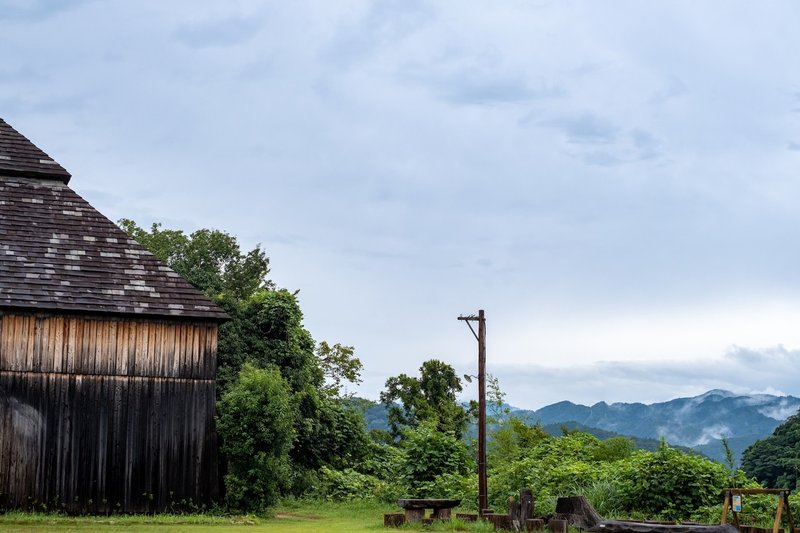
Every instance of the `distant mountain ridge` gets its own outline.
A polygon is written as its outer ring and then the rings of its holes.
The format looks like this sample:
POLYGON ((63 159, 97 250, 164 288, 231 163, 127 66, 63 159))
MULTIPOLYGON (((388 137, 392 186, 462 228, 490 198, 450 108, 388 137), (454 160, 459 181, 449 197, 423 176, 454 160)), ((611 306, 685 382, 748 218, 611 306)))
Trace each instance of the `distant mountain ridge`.
POLYGON ((652 404, 599 402, 591 406, 587 406, 565 401, 546 406, 538 410, 513 409, 515 415, 531 423, 538 422, 544 425, 575 422, 581 425, 639 438, 658 439, 663 437, 671 444, 687 446, 718 460, 724 459, 724 450, 721 443, 722 437, 727 437, 737 460, 745 448, 757 440, 770 435, 779 424, 800 409, 800 398, 789 396, 776 396, 767 394, 743 395, 716 389, 694 397, 677 399, 652 404))
MULTIPOLYGON (((698 396, 650 404, 636 403, 613 403, 599 402, 591 406, 562 401, 533 411, 510 407, 513 414, 529 423, 539 422, 551 432, 562 425, 587 431, 603 439, 604 432, 637 438, 640 447, 650 448, 653 441, 664 437, 670 444, 691 448, 721 462, 726 455, 720 439, 726 436, 737 460, 750 444, 771 434, 778 425, 800 409, 800 397, 763 394, 742 395, 716 388, 698 396)), ((369 429, 387 429, 385 408, 378 403, 365 411, 369 429)))

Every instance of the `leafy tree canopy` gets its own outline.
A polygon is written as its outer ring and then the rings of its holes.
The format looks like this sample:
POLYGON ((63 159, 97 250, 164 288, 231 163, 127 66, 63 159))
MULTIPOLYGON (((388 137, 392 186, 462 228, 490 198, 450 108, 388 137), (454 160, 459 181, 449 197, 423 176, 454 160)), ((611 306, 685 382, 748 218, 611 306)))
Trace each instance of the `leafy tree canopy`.
POLYGON ((359 358, 354 356, 354 348, 350 346, 344 346, 338 343, 331 345, 322 340, 317 346, 315 353, 321 369, 326 379, 325 391, 330 395, 337 396, 341 394, 345 382, 357 384, 361 382, 360 376, 363 366, 359 358))
POLYGON ((396 439, 401 437, 403 428, 417 428, 422 421, 435 421, 440 431, 452 432, 459 440, 466 429, 467 413, 456 400, 456 394, 462 391, 461 381, 457 376, 453 367, 439 360, 431 359, 421 365, 419 378, 403 374, 387 379, 384 390, 379 397, 388 408, 388 419, 393 437, 396 439))
POLYGON ((754 477, 767 487, 782 488, 797 488, 798 472, 800 468, 800 411, 787 419, 784 423, 777 427, 771 436, 756 442, 746 449, 742 457, 742 468, 747 474, 754 477))
MULTIPOLYGON (((291 467, 283 473, 285 482, 276 487, 298 494, 308 489, 316 471, 326 464, 341 469, 361 460, 368 445, 363 419, 359 412, 346 406, 338 396, 345 381, 357 382, 360 378, 361 364, 352 347, 322 342, 317 347, 309 331, 303 326, 303 316, 296 293, 277 288, 268 278, 269 261, 259 246, 248 252, 242 251, 236 238, 222 231, 201 229, 189 234, 176 230, 163 229, 160 224, 153 224, 148 232, 129 219, 123 219, 118 223, 131 236, 174 270, 221 305, 232 318, 219 328, 217 384, 218 397, 224 402, 230 392, 237 391, 236 399, 250 394, 252 402, 264 400, 260 391, 267 387, 264 376, 258 377, 263 388, 244 387, 242 380, 250 383, 256 370, 278 372, 288 390, 290 407, 286 412, 292 422, 291 444, 288 456, 291 467)), ((239 461, 233 454, 251 441, 246 431, 236 431, 224 436, 224 453, 230 462, 239 461)), ((270 502, 270 488, 264 485, 258 494, 235 489, 229 503, 243 508, 245 500, 270 502)), ((241 480, 249 479, 244 470, 237 474, 232 462, 231 473, 241 480)), ((261 469, 259 456, 253 455, 252 469, 261 469)), ((220 416, 221 423, 229 425, 228 419, 220 416)), ((240 457, 246 463, 246 454, 240 457)))
POLYGON ((162 229, 161 223, 154 223, 148 232, 129 219, 121 219, 118 223, 129 235, 188 281, 214 299, 224 298, 245 299, 259 289, 272 288, 272 284, 267 278, 269 271, 269 260, 259 246, 246 253, 242 252, 236 238, 223 231, 204 229, 200 229, 188 235, 180 230, 162 229))

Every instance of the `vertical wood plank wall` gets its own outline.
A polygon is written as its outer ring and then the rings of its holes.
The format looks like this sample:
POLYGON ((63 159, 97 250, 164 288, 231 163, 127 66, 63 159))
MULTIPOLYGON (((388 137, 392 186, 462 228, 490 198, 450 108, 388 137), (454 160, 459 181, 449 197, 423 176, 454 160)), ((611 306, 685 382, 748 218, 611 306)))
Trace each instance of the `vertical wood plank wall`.
POLYGON ((213 425, 217 338, 216 323, 48 314, 0 313, 0 507, 53 507, 72 512, 144 512, 211 503, 219 497, 215 435, 213 425))

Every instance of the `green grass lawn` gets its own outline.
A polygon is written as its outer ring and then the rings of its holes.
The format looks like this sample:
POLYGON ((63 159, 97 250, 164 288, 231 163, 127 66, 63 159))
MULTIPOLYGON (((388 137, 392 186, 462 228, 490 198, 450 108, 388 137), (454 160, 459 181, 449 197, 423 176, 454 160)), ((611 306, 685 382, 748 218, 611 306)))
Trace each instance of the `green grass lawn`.
MULTIPOLYGON (((276 507, 270 518, 242 517, 217 517, 206 515, 178 515, 87 517, 72 517, 48 514, 10 513, 0 516, 0 529, 3 533, 86 532, 167 533, 280 533, 350 533, 388 531, 383 525, 383 513, 400 511, 391 506, 369 503, 336 504, 309 502, 287 502, 276 507)), ((486 532, 493 530, 485 524, 466 524, 459 521, 437 524, 425 531, 465 531, 486 532)), ((404 527, 399 531, 423 529, 421 527, 409 528, 404 527)))

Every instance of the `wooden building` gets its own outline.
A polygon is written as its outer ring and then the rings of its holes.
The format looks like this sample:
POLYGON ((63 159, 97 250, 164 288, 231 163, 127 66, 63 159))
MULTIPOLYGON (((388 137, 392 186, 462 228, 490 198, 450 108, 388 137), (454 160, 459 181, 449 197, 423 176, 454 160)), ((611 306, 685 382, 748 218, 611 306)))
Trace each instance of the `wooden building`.
POLYGON ((0 118, 0 508, 31 507, 66 510, 70 512, 140 512, 211 503, 219 497, 214 421, 217 326, 228 317, 221 309, 128 236, 68 187, 71 174, 0 118))

